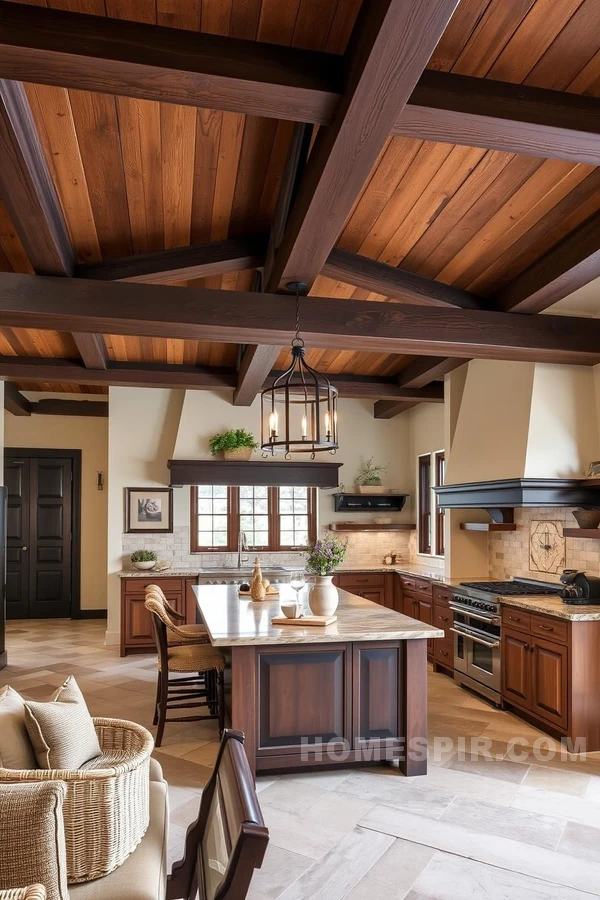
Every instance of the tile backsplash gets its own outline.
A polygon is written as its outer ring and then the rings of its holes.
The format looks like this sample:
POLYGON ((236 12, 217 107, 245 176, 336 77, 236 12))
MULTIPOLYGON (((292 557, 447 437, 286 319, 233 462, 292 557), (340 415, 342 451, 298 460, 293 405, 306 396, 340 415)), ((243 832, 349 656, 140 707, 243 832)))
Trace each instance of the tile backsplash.
MULTIPOLYGON (((491 578, 502 580, 514 576, 533 578, 548 581, 558 581, 560 572, 556 574, 539 571, 531 568, 529 547, 530 527, 532 521, 551 521, 556 523, 560 534, 565 527, 576 528, 577 524, 572 514, 572 508, 534 508, 530 509, 515 509, 516 531, 490 533, 488 546, 489 558, 489 573, 491 578)), ((600 575, 600 541, 581 538, 567 538, 565 540, 565 559, 564 568, 575 568, 587 571, 590 575, 600 575)))
MULTIPOLYGON (((237 563, 237 553, 190 553, 190 526, 175 526, 172 534, 122 534, 123 568, 129 567, 129 555, 137 549, 155 550, 160 560, 166 560, 179 567, 231 567, 237 563)), ((379 565, 387 554, 396 554, 399 562, 422 561, 422 557, 412 561, 412 555, 416 546, 415 531, 389 532, 367 532, 348 533, 348 548, 344 566, 379 565)), ((304 553, 284 552, 282 553, 260 553, 263 565, 283 565, 287 566, 300 565, 304 562, 304 553)), ((253 561, 254 553, 243 553, 253 561)))

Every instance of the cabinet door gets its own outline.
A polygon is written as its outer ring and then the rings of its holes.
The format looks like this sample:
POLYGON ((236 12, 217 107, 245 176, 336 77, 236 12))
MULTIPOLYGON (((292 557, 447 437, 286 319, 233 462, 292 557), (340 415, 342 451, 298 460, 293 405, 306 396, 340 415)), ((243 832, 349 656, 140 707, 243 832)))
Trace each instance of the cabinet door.
POLYGON ((152 625, 151 615, 144 605, 144 595, 129 595, 126 597, 125 622, 125 644, 127 647, 146 646, 151 647, 155 646, 152 625))
POLYGON ((357 591, 358 595, 364 598, 380 605, 385 605, 385 593, 383 589, 362 589, 359 591, 357 591))
POLYGON ((531 642, 532 652, 530 653, 532 670, 531 710, 534 714, 538 715, 562 728, 567 729, 567 650, 565 646, 533 637, 531 642))
POLYGON ((502 694, 505 699, 527 709, 531 708, 531 671, 530 638, 526 635, 504 629, 502 637, 502 694))
POLYGON ((400 685, 401 650, 398 642, 368 642, 353 644, 353 736, 357 748, 367 741, 374 750, 379 742, 397 741, 403 729, 402 704, 400 685))
MULTIPOLYGON (((424 623, 428 624, 432 624, 433 618, 433 604, 432 600, 426 598, 421 595, 418 595, 415 602, 415 618, 424 623)), ((434 644, 434 639, 427 639, 427 653, 430 660, 433 654, 434 644)))

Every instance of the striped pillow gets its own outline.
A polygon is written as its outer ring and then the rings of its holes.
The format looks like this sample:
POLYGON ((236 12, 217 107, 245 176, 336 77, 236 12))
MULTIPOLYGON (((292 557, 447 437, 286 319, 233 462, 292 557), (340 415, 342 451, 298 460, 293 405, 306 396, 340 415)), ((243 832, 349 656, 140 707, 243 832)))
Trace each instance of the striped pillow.
POLYGON ((25 701, 25 724, 40 768, 55 770, 67 769, 71 770, 78 769, 87 762, 101 755, 101 750, 93 722, 82 694, 73 676, 69 676, 50 702, 25 701))

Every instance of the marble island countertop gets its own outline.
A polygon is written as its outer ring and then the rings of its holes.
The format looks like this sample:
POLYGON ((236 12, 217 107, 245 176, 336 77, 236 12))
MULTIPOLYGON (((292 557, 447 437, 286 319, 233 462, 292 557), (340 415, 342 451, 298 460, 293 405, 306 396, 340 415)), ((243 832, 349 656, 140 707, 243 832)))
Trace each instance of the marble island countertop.
MULTIPOLYGON (((286 625, 272 625, 270 620, 281 614, 280 602, 293 602, 297 594, 289 585, 281 585, 279 598, 261 602, 255 602, 239 596, 237 585, 193 586, 201 615, 214 646, 225 646, 322 643, 331 642, 405 640, 444 637, 444 631, 393 611, 343 590, 339 590, 340 600, 336 613, 337 621, 326 627, 286 625)), ((307 606, 307 589, 299 594, 307 606)))

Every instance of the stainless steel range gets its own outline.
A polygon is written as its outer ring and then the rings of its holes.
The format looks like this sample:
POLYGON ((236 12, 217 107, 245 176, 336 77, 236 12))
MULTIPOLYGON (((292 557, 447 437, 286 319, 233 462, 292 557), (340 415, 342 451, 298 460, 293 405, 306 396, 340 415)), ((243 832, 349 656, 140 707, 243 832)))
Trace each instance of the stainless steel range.
POLYGON ((493 582, 465 582, 454 588, 450 607, 454 615, 452 631, 455 639, 454 656, 455 682, 469 688, 500 706, 501 702, 501 621, 499 596, 551 595, 560 591, 561 585, 519 578, 511 581, 493 582))

